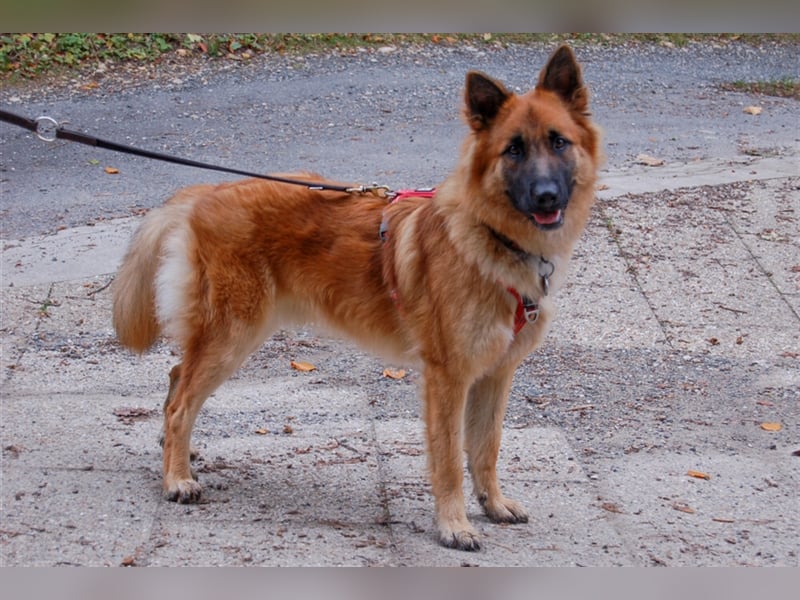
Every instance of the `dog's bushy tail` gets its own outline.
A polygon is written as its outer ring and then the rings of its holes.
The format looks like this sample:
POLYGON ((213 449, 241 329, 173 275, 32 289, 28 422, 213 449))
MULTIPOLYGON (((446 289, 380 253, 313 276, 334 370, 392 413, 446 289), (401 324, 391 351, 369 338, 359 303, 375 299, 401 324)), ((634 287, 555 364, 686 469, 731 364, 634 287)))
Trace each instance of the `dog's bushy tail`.
POLYGON ((180 224, 186 216, 184 208, 190 194, 179 194, 163 206, 150 212, 145 218, 134 235, 128 250, 118 271, 113 286, 113 325, 120 343, 137 352, 142 353, 153 345, 161 332, 156 307, 156 286, 158 271, 164 257, 164 250, 166 239, 180 224))

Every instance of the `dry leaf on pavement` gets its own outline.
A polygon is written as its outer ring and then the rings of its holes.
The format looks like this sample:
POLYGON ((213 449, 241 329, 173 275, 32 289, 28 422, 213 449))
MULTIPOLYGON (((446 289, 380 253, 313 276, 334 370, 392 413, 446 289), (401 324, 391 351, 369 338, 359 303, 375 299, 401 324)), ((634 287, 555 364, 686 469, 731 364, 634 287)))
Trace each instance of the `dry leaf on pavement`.
POLYGON ((601 508, 609 512, 620 514, 624 514, 622 510, 613 502, 604 502, 601 504, 601 508))
POLYGON ((120 171, 116 168, 112 167, 105 167, 104 171, 108 174, 118 174, 119 172, 120 171))
POLYGON ((760 426, 763 430, 772 432, 776 432, 781 431, 782 427, 781 423, 773 422, 763 422, 760 426))
POLYGON ((636 161, 638 163, 647 166, 660 166, 664 165, 665 161, 647 154, 637 154, 636 161))
POLYGON ((691 477, 708 480, 712 479, 711 478, 711 476, 703 472, 696 471, 694 470, 690 470, 686 473, 691 477))
POLYGON ((397 380, 404 378, 406 375, 406 371, 402 369, 397 369, 385 368, 383 371, 383 376, 389 378, 397 380))
POLYGON ((763 109, 761 108, 763 107, 753 106, 748 106, 743 109, 743 113, 744 112, 751 115, 757 115, 761 113, 763 109))
POLYGON ((290 364, 293 369, 303 372, 308 372, 316 370, 316 367, 312 364, 307 362, 301 361, 296 361, 292 360, 290 364))

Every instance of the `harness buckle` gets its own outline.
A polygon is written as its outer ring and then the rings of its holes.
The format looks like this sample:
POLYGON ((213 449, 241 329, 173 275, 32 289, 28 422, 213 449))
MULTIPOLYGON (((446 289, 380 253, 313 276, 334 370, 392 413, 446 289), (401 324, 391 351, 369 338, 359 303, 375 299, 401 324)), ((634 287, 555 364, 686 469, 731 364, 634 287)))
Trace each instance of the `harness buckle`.
POLYGON ((540 313, 540 308, 539 303, 528 298, 523 298, 522 303, 522 312, 526 322, 532 324, 538 320, 540 313))

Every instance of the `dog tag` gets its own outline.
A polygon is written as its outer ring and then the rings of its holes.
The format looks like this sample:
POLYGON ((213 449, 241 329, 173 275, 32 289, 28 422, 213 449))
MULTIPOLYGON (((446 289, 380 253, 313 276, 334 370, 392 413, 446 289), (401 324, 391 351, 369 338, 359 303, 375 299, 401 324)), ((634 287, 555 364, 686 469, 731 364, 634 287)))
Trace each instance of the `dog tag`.
POLYGON ((555 269, 554 264, 541 256, 538 268, 538 272, 541 278, 542 287, 544 296, 548 296, 550 287, 549 283, 549 279, 552 275, 555 269))

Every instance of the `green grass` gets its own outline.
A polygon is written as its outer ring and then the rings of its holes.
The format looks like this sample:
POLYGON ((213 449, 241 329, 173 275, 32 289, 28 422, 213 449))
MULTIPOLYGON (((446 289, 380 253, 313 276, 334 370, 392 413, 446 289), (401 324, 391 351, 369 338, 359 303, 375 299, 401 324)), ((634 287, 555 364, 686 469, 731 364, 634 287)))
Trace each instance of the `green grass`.
POLYGON ((800 79, 786 78, 777 80, 749 82, 740 80, 719 85, 723 90, 765 95, 775 96, 800 100, 800 79))
POLYGON ((0 33, 0 78, 11 79, 16 77, 32 79, 66 70, 90 67, 102 61, 127 62, 148 62, 161 60, 167 54, 179 57, 195 55, 222 60, 245 60, 261 53, 299 54, 327 51, 347 51, 359 47, 378 47, 386 45, 430 44, 453 45, 463 43, 493 45, 544 43, 568 40, 574 45, 589 44, 610 45, 624 43, 638 43, 680 47, 693 41, 723 43, 734 41, 757 44, 766 41, 800 44, 800 34, 719 34, 709 35, 687 34, 252 34, 104 33, 0 33))

